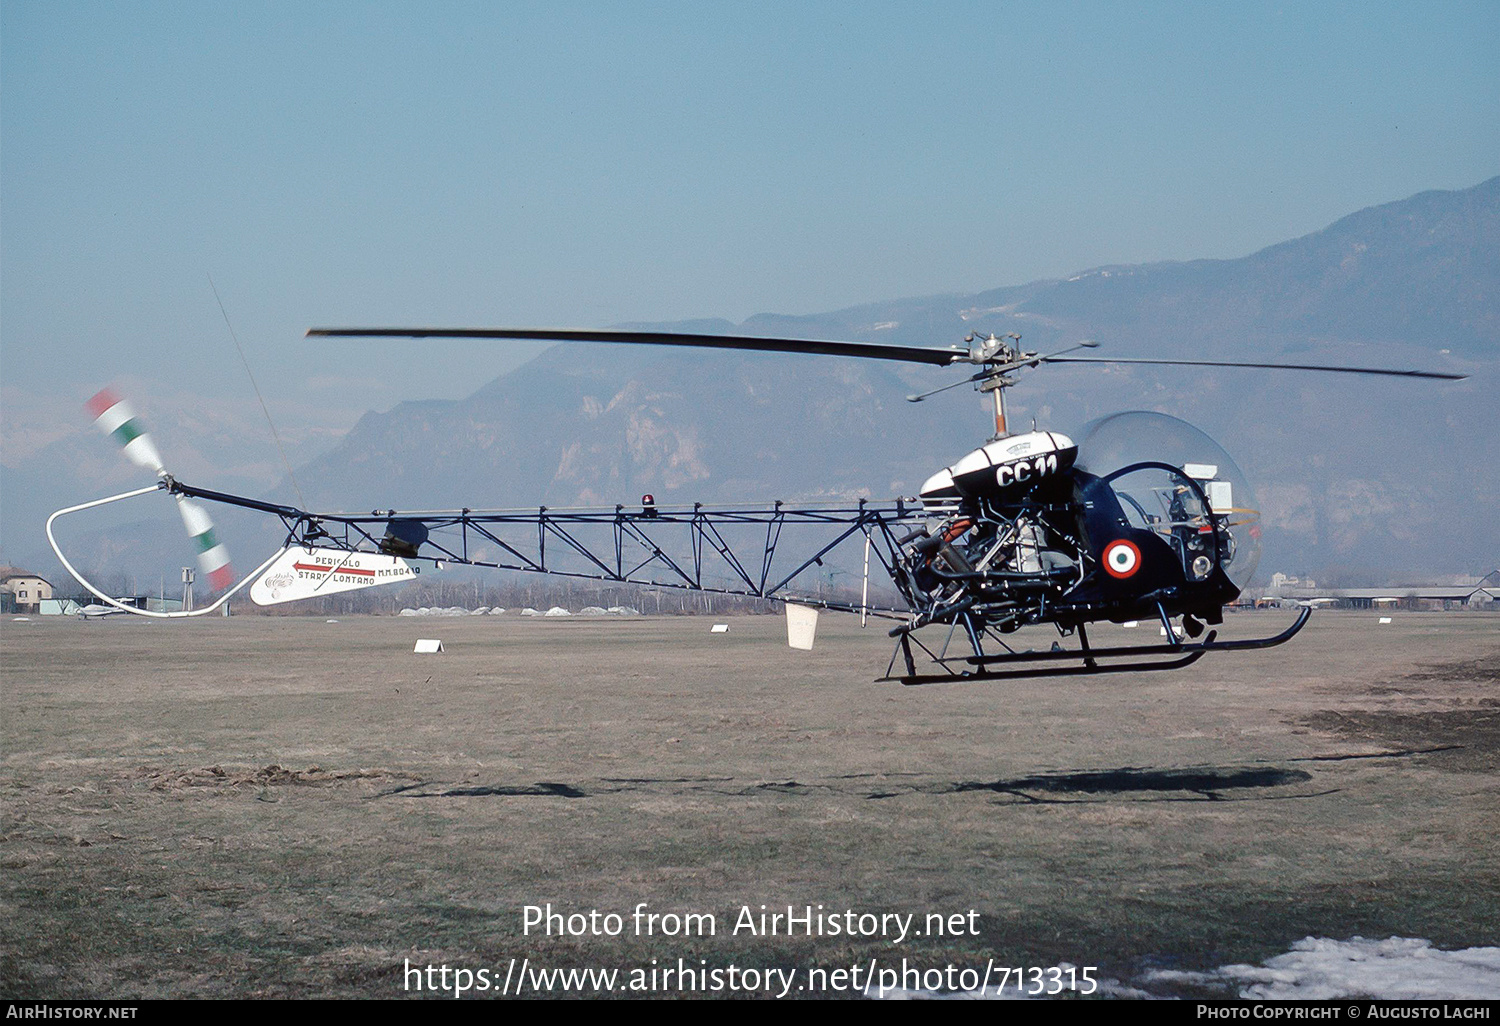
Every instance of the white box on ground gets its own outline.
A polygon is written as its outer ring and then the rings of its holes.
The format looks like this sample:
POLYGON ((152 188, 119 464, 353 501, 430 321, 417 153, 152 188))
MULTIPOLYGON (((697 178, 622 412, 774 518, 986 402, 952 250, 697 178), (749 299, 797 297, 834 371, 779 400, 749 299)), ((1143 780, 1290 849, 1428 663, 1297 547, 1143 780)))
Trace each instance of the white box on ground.
POLYGON ((728 624, 714 624, 711 628, 711 633, 717 634, 728 633, 730 629, 728 624))
POLYGON ((787 621, 788 643, 791 648, 809 651, 813 649, 819 610, 816 608, 788 602, 785 607, 787 621))
POLYGON ((444 651, 443 645, 440 639, 417 639, 413 652, 419 654, 427 654, 440 653, 444 651))

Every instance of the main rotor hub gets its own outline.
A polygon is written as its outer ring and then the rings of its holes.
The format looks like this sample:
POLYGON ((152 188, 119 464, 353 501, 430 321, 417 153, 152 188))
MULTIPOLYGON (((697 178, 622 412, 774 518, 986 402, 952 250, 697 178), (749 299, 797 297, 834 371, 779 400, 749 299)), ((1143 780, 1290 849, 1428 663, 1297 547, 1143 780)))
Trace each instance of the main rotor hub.
POLYGON ((972 334, 965 340, 970 344, 968 361, 976 364, 1011 363, 1021 356, 1018 344, 1021 337, 1013 332, 999 337, 992 333, 986 336, 972 334))

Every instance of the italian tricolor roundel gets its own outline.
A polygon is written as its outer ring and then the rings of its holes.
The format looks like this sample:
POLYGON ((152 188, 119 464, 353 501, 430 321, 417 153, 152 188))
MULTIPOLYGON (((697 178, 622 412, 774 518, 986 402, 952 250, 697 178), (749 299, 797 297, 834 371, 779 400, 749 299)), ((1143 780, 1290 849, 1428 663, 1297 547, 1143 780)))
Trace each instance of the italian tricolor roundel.
POLYGON ((1130 577, 1140 568, 1141 556, 1139 549, 1134 543, 1123 539, 1112 542, 1104 548, 1104 567, 1111 576, 1121 579, 1130 577))

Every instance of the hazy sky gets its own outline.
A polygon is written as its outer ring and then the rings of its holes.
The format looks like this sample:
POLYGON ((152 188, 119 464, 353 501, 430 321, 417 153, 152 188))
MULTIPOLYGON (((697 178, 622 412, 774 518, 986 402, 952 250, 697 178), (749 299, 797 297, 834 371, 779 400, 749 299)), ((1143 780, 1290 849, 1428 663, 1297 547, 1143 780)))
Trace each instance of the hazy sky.
POLYGON ((211 273, 269 398, 281 409, 317 409, 336 422, 402 398, 463 395, 507 365, 503 350, 305 344, 307 326, 348 323, 576 325, 829 310, 869 300, 994 287, 1116 262, 1237 255, 1316 229, 1353 210, 1428 189, 1469 187, 1500 170, 1500 2, 1390 3, 658 3, 4 2, 0 10, 0 367, 10 422, 37 407, 67 416, 92 390, 122 377, 163 395, 186 389, 243 399, 250 394, 207 280, 211 273))

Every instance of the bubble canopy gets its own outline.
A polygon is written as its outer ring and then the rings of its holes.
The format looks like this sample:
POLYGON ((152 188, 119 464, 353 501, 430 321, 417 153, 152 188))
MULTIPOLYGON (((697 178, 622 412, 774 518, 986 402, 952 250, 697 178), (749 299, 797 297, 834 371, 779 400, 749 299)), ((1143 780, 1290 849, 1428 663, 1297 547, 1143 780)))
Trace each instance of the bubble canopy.
POLYGON ((1090 423, 1083 428, 1076 465, 1080 471, 1108 480, 1139 527, 1157 527, 1182 517, 1181 502, 1169 509, 1166 497, 1175 494, 1200 507, 1206 499, 1222 541, 1212 556, 1237 588, 1243 589, 1250 582, 1260 558, 1260 512, 1250 484, 1228 453, 1204 432, 1179 419, 1155 412, 1136 411, 1113 414, 1090 423), (1164 463, 1181 471, 1170 473, 1159 468, 1164 463))

